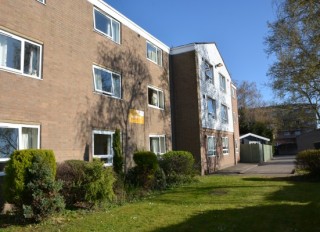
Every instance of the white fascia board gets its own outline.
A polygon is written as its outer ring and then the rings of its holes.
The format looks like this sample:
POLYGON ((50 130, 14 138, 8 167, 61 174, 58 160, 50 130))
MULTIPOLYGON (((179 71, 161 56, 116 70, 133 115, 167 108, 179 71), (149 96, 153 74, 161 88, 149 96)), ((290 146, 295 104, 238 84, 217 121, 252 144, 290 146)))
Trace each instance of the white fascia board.
POLYGON ((89 2, 103 11, 107 14, 120 22, 120 23, 125 25, 132 30, 136 32, 143 37, 161 49, 165 52, 169 54, 170 50, 170 48, 165 44, 156 38, 139 26, 129 19, 102 0, 88 0, 89 2))
POLYGON ((171 47, 170 54, 171 55, 175 55, 184 53, 192 51, 196 50, 195 49, 195 44, 190 44, 186 45, 180 46, 172 48, 171 47))
POLYGON ((249 133, 241 136, 240 135, 240 139, 247 138, 245 137, 252 136, 266 141, 270 141, 270 139, 251 133, 249 133))

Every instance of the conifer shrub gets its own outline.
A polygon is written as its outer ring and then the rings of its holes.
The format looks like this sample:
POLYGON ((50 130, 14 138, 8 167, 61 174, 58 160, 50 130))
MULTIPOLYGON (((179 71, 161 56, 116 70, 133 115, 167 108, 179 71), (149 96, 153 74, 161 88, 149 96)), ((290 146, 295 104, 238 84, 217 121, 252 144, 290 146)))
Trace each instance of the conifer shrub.
POLYGON ((54 154, 52 150, 30 149, 26 150, 20 150, 14 151, 12 155, 5 168, 4 189, 4 196, 7 202, 15 205, 16 207, 21 208, 25 200, 26 184, 30 182, 27 176, 27 172, 30 167, 35 156, 41 156, 48 166, 54 177, 56 174, 56 164, 54 154))
POLYGON ((113 154, 114 152, 113 161, 113 169, 116 174, 121 177, 123 174, 123 156, 122 152, 121 139, 120 130, 118 129, 117 128, 113 136, 113 154))
POLYGON ((319 176, 320 174, 320 150, 304 150, 306 151, 299 152, 296 157, 296 167, 299 169, 305 170, 309 172, 311 175, 315 175, 319 176))

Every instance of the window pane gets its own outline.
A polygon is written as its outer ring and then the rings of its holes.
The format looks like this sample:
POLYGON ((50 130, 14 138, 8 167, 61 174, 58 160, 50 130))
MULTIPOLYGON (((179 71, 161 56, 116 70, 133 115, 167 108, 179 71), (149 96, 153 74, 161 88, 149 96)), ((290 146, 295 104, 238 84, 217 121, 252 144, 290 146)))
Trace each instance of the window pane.
POLYGON ((164 108, 164 97, 163 92, 159 91, 158 94, 159 92, 159 108, 165 109, 164 108))
POLYGON ((100 31, 106 34, 107 35, 112 36, 111 29, 111 22, 110 18, 107 17, 103 14, 96 10, 95 11, 95 28, 100 31))
POLYGON ((22 130, 22 145, 21 149, 29 149, 34 148, 34 149, 38 148, 38 129, 36 128, 27 128, 23 127, 22 130))
POLYGON ((160 137, 160 153, 162 154, 166 152, 165 137, 160 137))
POLYGON ((155 137, 151 137, 150 140, 150 150, 156 154, 160 153, 159 152, 159 138, 155 137))
POLYGON ((207 105, 208 109, 208 113, 213 117, 215 117, 216 111, 216 104, 215 100, 214 100, 210 98, 209 97, 207 101, 208 107, 207 105))
POLYGON ((119 98, 121 98, 121 80, 120 76, 116 74, 112 74, 113 82, 113 95, 119 98))
POLYGON ((212 67, 209 63, 205 62, 205 73, 206 77, 212 79, 213 77, 213 68, 212 67))
POLYGON ((220 86, 221 90, 226 91, 226 81, 225 77, 220 74, 220 86))
POLYGON ((148 103, 151 105, 158 106, 158 95, 157 91, 150 88, 148 88, 148 103))
POLYGON ((94 70, 95 76, 95 85, 96 90, 98 90, 106 92, 111 94, 112 92, 112 86, 111 73, 105 71, 100 69, 95 68, 94 70))
POLYGON ((26 42, 25 43, 25 47, 24 66, 24 73, 26 74, 33 75, 39 77, 40 58, 40 47, 36 45, 26 42))
POLYGON ((147 58, 148 58, 154 61, 155 62, 157 62, 157 52, 156 47, 155 47, 152 45, 148 43, 147 44, 147 58))
POLYGON ((158 49, 157 50, 157 61, 158 65, 162 66, 162 50, 158 49))
POLYGON ((21 41, 14 39, 4 35, 0 34, 0 64, 1 66, 19 70, 21 70, 21 62, 20 64, 21 56, 21 41))
POLYGON ((214 146, 213 143, 213 137, 208 137, 207 140, 207 145, 208 155, 213 155, 214 146))
POLYGON ((0 158, 9 158, 13 151, 17 150, 18 148, 18 133, 19 133, 17 128, 0 128, 0 158))
POLYGON ((94 134, 94 155, 112 155, 112 139, 110 134, 94 134))
POLYGON ((117 22, 113 20, 112 23, 113 29, 112 38, 115 42, 120 43, 120 24, 117 22))

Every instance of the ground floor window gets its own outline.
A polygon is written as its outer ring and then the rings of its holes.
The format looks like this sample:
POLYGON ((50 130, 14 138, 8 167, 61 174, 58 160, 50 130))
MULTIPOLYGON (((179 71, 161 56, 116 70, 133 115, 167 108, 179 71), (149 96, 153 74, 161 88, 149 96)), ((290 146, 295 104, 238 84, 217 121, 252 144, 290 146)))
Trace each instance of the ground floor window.
POLYGON ((36 149, 40 148, 40 126, 36 125, 13 124, 9 123, 0 123, 0 174, 3 174, 5 163, 10 159, 10 155, 16 150, 35 148, 36 149))
POLYGON ((222 142, 223 154, 225 155, 229 154, 229 138, 227 137, 222 137, 222 142))
POLYGON ((102 162, 103 161, 105 166, 112 166, 113 162, 113 148, 112 150, 113 136, 114 132, 113 131, 95 130, 93 131, 92 140, 93 158, 100 158, 102 162))
POLYGON ((216 138, 212 136, 208 136, 207 139, 207 152, 208 156, 215 156, 216 154, 216 138))
POLYGON ((163 135, 150 135, 150 151, 151 151, 158 155, 164 154, 166 151, 166 147, 165 136, 163 135))

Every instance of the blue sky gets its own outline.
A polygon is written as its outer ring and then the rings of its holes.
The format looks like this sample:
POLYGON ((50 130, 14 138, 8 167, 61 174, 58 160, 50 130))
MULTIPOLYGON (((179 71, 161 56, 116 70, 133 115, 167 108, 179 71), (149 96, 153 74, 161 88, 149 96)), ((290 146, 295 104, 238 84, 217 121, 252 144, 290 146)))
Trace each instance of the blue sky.
POLYGON ((104 0, 110 5, 150 33, 170 47, 182 45, 194 42, 216 42, 219 50, 227 66, 233 80, 241 81, 246 80, 257 83, 257 86, 266 101, 274 100, 272 92, 266 85, 268 81, 267 73, 269 65, 274 61, 266 55, 265 51, 264 39, 268 34, 267 21, 271 22, 275 20, 276 14, 276 9, 274 4, 274 0, 179 0, 136 0, 132 1, 124 0, 104 0))

